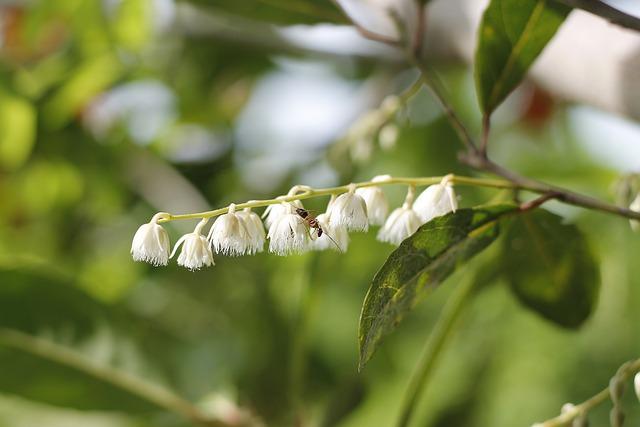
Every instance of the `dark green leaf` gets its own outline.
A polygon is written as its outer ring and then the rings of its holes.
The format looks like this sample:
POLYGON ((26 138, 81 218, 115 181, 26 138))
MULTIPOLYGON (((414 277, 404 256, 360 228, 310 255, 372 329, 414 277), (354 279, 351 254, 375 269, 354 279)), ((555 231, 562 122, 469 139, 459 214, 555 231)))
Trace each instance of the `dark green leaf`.
POLYGON ((363 304, 359 328, 360 362, 361 367, 368 361, 379 344, 381 339, 393 330, 406 314, 419 300, 443 281, 461 264, 468 260, 495 240, 499 233, 498 220, 515 209, 512 205, 498 205, 471 209, 464 209, 435 219, 420 227, 416 233, 404 241, 390 256, 375 276, 363 304))
POLYGON ((569 328, 575 328, 581 325, 593 310, 597 300, 599 288, 599 274, 598 267, 583 235, 575 225, 563 224, 563 218, 543 210, 537 210, 532 212, 518 216, 505 236, 503 258, 503 268, 512 290, 522 303, 558 325, 569 328))
POLYGON ((479 40, 475 60, 475 80, 480 104, 485 114, 489 115, 521 81, 529 68, 551 39, 570 11, 570 8, 552 0, 492 0, 485 12, 479 30, 479 40))

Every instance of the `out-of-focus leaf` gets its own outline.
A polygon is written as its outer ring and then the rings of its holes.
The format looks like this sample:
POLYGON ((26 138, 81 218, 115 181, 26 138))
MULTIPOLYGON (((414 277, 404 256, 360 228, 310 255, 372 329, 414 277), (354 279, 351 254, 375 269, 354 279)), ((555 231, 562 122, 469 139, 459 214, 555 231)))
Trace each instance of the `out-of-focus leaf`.
POLYGON ((597 301, 600 283, 598 267, 583 235, 575 225, 564 224, 561 217, 544 210, 538 210, 517 216, 505 237, 503 251, 503 270, 510 284, 512 290, 521 302, 544 317, 561 326, 569 328, 575 328, 581 325, 593 310, 597 301))
POLYGON ((110 410, 122 410, 136 412, 147 412, 157 409, 147 401, 116 386, 108 380, 114 369, 143 383, 145 378, 153 372, 152 364, 143 356, 134 339, 124 333, 124 325, 136 331, 136 324, 127 316, 92 299, 69 283, 68 279, 43 267, 34 268, 28 267, 9 268, 3 265, 0 269, 0 366, 12 368, 0 370, 0 390, 43 402, 83 409, 110 410), (82 360, 90 369, 84 369, 74 359, 82 360), (104 376, 89 373, 93 368, 98 372, 105 372, 104 376), (50 348, 59 349, 48 354, 50 348))
POLYGON ((410 309, 424 296, 442 282, 460 265, 485 248, 496 239, 499 233, 499 219, 515 210, 513 205, 497 205, 470 209, 462 209, 431 221, 420 227, 417 232, 405 240, 390 256, 375 276, 363 304, 359 328, 360 368, 369 360, 383 337, 392 332, 410 309))
POLYGON ((119 43, 124 47, 138 52, 150 39, 152 31, 152 0, 129 0, 119 4, 113 26, 114 32, 119 43))
POLYGON ((4 93, 0 93, 0 167, 10 170, 16 169, 22 166, 29 157, 35 142, 36 128, 36 112, 31 103, 21 98, 4 93))
POLYGON ((118 59, 113 54, 105 54, 91 59, 76 68, 74 73, 44 106, 43 114, 45 123, 52 128, 57 128, 62 126, 75 115, 79 113, 91 99, 106 89, 122 75, 123 68, 118 59))
POLYGON ((225 0, 191 0, 191 3, 214 8, 237 15, 257 20, 280 24, 311 24, 321 22, 327 22, 344 23, 347 21, 340 12, 330 1, 316 0, 258 0, 237 2, 225 0))
POLYGON ((570 11, 570 8, 552 0, 492 0, 484 13, 479 31, 479 40, 475 57, 475 79, 480 104, 485 114, 489 115, 521 81, 531 65, 554 35, 570 11))

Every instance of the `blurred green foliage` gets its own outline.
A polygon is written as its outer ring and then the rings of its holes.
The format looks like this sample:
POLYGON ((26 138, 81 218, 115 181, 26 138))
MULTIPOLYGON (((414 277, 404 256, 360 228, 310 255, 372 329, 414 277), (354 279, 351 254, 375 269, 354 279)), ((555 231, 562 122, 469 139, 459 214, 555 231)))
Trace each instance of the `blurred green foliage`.
MULTIPOLYGON (((361 375, 357 373, 357 328, 360 309, 371 280, 393 248, 376 241, 374 232, 353 235, 349 252, 310 254, 281 258, 268 254, 239 258, 216 257, 216 267, 195 273, 174 266, 158 269, 131 262, 128 249, 135 229, 158 211, 184 212, 285 193, 292 184, 325 185, 326 177, 307 173, 325 165, 331 182, 363 180, 380 173, 422 176, 471 172, 456 162, 456 136, 426 92, 419 93, 398 120, 402 129, 397 147, 387 152, 376 147, 369 162, 342 162, 333 170, 326 160, 330 139, 321 145, 279 148, 261 141, 245 147, 239 127, 246 107, 262 84, 287 67, 283 58, 308 67, 323 63, 336 81, 370 89, 376 95, 402 90, 412 79, 398 74, 397 64, 333 55, 308 56, 282 48, 269 48, 219 33, 192 32, 172 13, 194 4, 202 14, 284 24, 345 21, 329 2, 288 0, 249 2, 209 2, 58 0, 13 3, 0 8, 3 22, 0 68, 0 326, 67 347, 91 362, 164 387, 212 411, 221 398, 248 409, 270 426, 291 425, 296 417, 307 425, 354 427, 393 425, 405 386, 421 348, 457 276, 445 284, 407 316, 401 328, 388 337, 361 375), (292 163, 273 170, 251 162, 254 154, 272 148, 278 158, 294 154, 292 163), (249 173, 261 172, 262 187, 250 186, 249 173)), ((602 290, 595 312, 580 330, 569 333, 521 306, 500 279, 480 292, 463 318, 420 403, 415 426, 524 426, 557 414, 562 403, 582 401, 603 387, 621 363, 640 354, 638 337, 640 289, 640 241, 624 220, 551 203, 551 210, 567 217, 584 231, 600 267, 602 290)), ((0 332, 0 426, 184 426, 189 422, 114 385, 11 345, 0 332)), ((497 121, 492 148, 496 158, 528 175, 606 198, 617 173, 589 156, 571 133, 565 111, 558 108, 542 126, 532 127, 515 120, 497 121)), ((479 122, 470 70, 444 65, 438 67, 465 122, 479 122)), ((469 207, 510 194, 460 187, 461 204, 469 207)), ((629 426, 640 422, 639 405, 627 393, 625 403, 629 426)), ((172 223, 166 227, 174 241, 194 224, 172 223)), ((608 409, 605 405, 594 412, 593 425, 604 425, 608 409)), ((402 188, 387 192, 393 205, 402 202, 402 188)), ((250 35, 258 25, 236 28, 250 35)), ((481 254, 491 262, 495 252, 481 254)), ((286 94, 269 93, 273 100, 286 94)), ((346 130, 336 128, 335 139, 346 130)))

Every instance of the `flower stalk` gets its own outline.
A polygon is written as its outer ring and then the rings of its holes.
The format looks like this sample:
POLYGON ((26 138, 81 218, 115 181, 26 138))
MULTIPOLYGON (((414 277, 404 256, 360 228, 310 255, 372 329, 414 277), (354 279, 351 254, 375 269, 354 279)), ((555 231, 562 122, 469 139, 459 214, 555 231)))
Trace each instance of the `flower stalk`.
MULTIPOLYGON (((256 208, 279 204, 283 202, 291 202, 318 197, 337 195, 348 192, 352 184, 356 189, 374 186, 402 185, 426 186, 440 183, 445 176, 437 176, 435 177, 391 177, 382 181, 373 180, 333 187, 316 189, 305 186, 296 186, 296 192, 290 191, 288 195, 264 200, 254 200, 244 203, 236 204, 235 209, 240 210, 246 208, 256 208)), ((469 186, 505 189, 514 189, 531 190, 526 187, 517 185, 505 180, 480 178, 452 175, 448 175, 450 183, 457 186, 469 186)), ((223 207, 215 210, 184 214, 165 214, 157 223, 163 223, 178 220, 210 218, 228 213, 228 207, 223 207)))

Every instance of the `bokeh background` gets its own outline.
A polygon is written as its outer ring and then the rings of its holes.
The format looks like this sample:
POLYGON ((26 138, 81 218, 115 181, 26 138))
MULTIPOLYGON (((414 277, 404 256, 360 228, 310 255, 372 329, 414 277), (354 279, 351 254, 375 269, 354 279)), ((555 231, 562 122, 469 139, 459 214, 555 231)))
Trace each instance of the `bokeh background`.
MULTIPOLYGON (((216 257, 216 267, 193 273, 173 265, 160 269, 132 262, 128 251, 134 231, 157 211, 192 212, 285 193, 294 184, 325 186, 367 179, 382 173, 405 176, 473 173, 456 163, 457 138, 428 93, 420 91, 392 121, 401 129, 396 144, 381 144, 375 139, 357 147, 344 137, 357 118, 380 105, 385 96, 407 89, 417 76, 388 49, 358 37, 336 7, 328 1, 57 0, 0 2, 0 427, 88 427, 187 426, 191 422, 99 377, 63 364, 49 353, 46 342, 112 374, 118 371, 143 383, 158 384, 223 419, 247 412, 268 426, 390 426, 396 419, 404 389, 422 346, 455 282, 465 277, 462 269, 421 304, 385 342, 362 373, 357 372, 357 327, 361 304, 372 277, 394 247, 375 241, 375 231, 353 235, 348 253, 313 253, 283 258, 266 253, 242 258, 216 257), (27 334, 27 344, 16 343, 12 330, 27 334)), ((640 355, 640 239, 622 219, 551 203, 549 208, 578 224, 587 236, 601 268, 602 286, 596 312, 579 331, 562 330, 520 305, 500 279, 482 289, 461 320, 421 400, 413 426, 523 427, 557 414, 563 402, 580 402, 603 388, 621 363, 640 355)), ((618 177, 640 169, 638 125, 582 106, 566 105, 527 82, 497 115, 492 144, 494 158, 528 175, 613 201, 618 177)), ((433 62, 462 118, 476 130, 479 117, 470 68, 452 61, 433 62)), ((459 188, 462 207, 492 200, 495 192, 459 188)), ((640 406, 631 391, 624 397, 629 426, 640 424, 640 406)), ((173 242, 194 227, 194 221, 167 224, 173 242)), ((608 403, 592 412, 593 425, 608 425, 608 403)), ((402 203, 402 188, 385 190, 394 205, 402 203)), ((313 201, 307 206, 322 212, 325 201, 313 201)), ((493 252, 480 256, 491 263, 493 252)))

